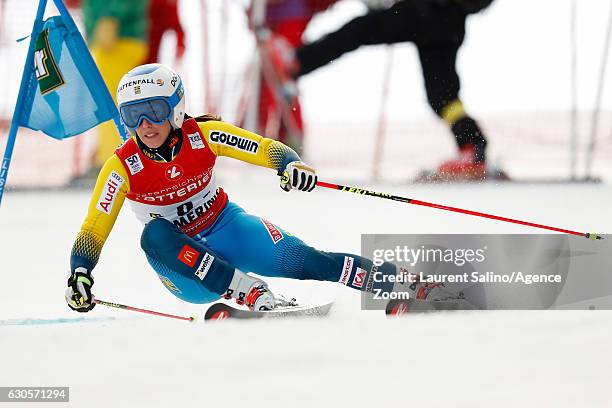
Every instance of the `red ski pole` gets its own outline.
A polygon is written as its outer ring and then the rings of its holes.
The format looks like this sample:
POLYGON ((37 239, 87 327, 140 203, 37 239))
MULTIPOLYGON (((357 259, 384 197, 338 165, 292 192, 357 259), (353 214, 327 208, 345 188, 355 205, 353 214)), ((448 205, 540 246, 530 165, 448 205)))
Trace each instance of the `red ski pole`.
POLYGON ((191 316, 192 317, 186 317, 169 314, 148 310, 134 307, 115 303, 105 301, 98 299, 94 299, 94 303, 109 307, 122 309, 148 314, 176 319, 188 321, 195 321, 195 317, 191 316))
POLYGON ((349 192, 357 194, 378 197, 398 201, 409 204, 419 205, 454 212, 491 219, 543 229, 574 235, 581 236, 594 240, 600 240, 605 238, 595 233, 585 233, 544 225, 500 216, 453 207, 442 205, 394 195, 367 190, 365 189, 318 181, 317 186, 336 190, 349 192))

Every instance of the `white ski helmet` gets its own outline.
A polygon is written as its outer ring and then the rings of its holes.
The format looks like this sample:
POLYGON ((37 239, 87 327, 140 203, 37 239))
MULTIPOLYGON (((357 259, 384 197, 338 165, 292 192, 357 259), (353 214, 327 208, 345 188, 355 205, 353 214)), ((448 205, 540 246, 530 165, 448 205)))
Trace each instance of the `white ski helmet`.
POLYGON ((184 120, 185 106, 184 89, 180 76, 173 70, 164 64, 146 64, 134 68, 124 75, 119 83, 116 96, 120 114, 121 120, 131 134, 135 135, 135 129, 141 124, 143 117, 155 124, 161 124, 168 120, 174 130, 180 128, 184 120))

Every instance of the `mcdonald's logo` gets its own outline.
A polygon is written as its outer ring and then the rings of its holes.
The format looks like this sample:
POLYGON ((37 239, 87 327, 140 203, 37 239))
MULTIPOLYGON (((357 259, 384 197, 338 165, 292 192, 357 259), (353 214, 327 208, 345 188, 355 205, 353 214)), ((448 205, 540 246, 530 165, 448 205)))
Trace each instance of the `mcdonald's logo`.
POLYGON ((179 260, 184 263, 190 267, 194 267, 197 260, 200 254, 200 253, 188 245, 184 245, 179 254, 178 257, 179 260))

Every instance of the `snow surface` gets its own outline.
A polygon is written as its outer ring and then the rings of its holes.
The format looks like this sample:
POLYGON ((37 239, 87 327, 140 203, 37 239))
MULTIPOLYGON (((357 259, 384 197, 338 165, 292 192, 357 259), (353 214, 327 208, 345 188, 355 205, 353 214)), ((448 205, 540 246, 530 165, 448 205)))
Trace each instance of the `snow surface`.
MULTIPOLYGON (((96 407, 200 407, 207 406, 318 407, 489 406, 604 407, 612 405, 611 345, 611 311, 537 311, 461 312, 388 319, 381 312, 360 310, 358 293, 331 283, 270 280, 273 289, 311 302, 336 299, 329 318, 310 320, 273 320, 252 322, 188 323, 98 306, 85 316, 69 311, 63 300, 71 244, 87 208, 87 192, 21 193, 8 192, 0 212, 0 386, 71 386, 71 406, 96 407), (91 320, 63 324, 9 325, 10 319, 86 318, 91 320)), ((268 171, 222 162, 218 173, 231 198, 253 213, 264 216, 315 246, 327 250, 359 252, 360 233, 534 233, 522 227, 332 191, 316 191, 311 194, 283 193, 276 185, 276 177, 268 171)), ((490 185, 406 186, 371 185, 377 190, 564 227, 605 233, 612 230, 612 222, 606 210, 612 191, 610 185, 490 185)), ((162 287, 138 246, 141 227, 126 207, 122 212, 96 267, 94 293, 101 299, 183 315, 202 315, 203 307, 180 302, 162 287)))

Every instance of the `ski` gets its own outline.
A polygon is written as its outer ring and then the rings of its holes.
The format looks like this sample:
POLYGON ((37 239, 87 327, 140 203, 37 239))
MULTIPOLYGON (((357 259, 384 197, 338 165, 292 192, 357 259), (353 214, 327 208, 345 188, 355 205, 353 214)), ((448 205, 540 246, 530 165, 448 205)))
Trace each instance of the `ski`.
POLYGON ((272 310, 266 311, 254 311, 239 309, 224 303, 219 302, 210 306, 207 310, 204 317, 205 320, 245 319, 275 318, 298 317, 322 317, 328 314, 334 302, 326 303, 314 306, 303 306, 295 304, 279 306, 272 310))

